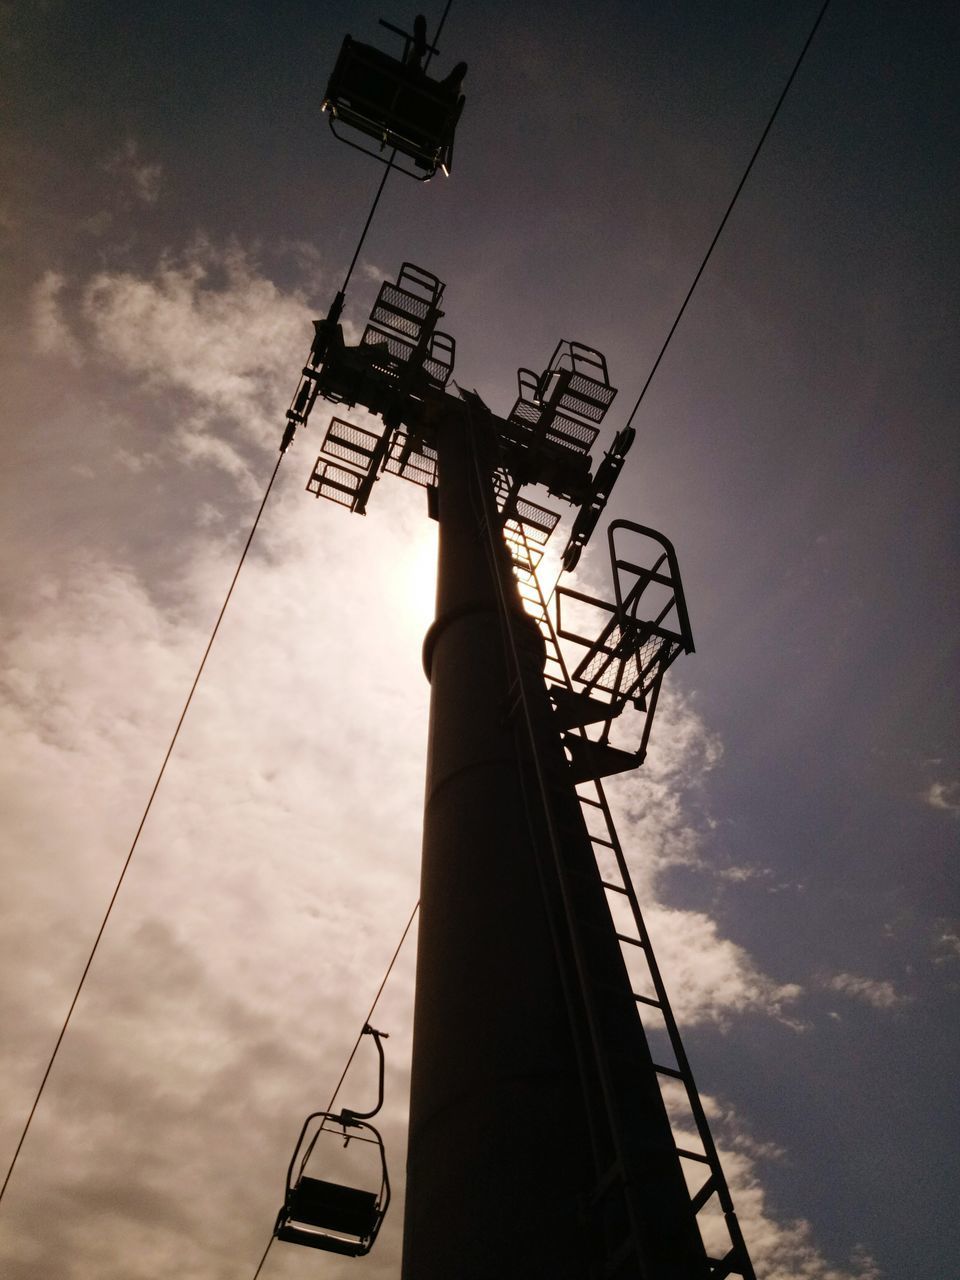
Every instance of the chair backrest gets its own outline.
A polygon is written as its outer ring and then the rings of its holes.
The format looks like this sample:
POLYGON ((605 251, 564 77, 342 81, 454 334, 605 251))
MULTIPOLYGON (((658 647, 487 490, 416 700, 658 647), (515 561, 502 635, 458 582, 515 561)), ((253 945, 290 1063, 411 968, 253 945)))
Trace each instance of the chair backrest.
POLYGON ((416 66, 391 57, 372 46, 360 43, 347 36, 328 84, 324 102, 332 117, 375 139, 382 145, 394 147, 413 159, 418 168, 433 172, 442 164, 449 167, 455 128, 464 100, 440 82, 431 79, 416 66))

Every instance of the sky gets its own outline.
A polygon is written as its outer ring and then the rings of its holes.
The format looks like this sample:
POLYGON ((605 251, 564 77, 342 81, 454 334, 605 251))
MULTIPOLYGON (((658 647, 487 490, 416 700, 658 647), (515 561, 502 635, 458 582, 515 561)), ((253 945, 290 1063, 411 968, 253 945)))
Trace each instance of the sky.
MULTIPOLYGON (((638 437, 607 513, 661 529, 677 546, 697 651, 672 667, 645 766, 610 787, 639 892, 759 1275, 769 1280, 946 1280, 960 1273, 956 1188, 960 767, 957 734, 956 154, 955 17, 949 6, 834 0, 637 417, 638 437)), ((343 34, 390 43, 377 17, 403 25, 414 15, 368 3, 128 4, 9 0, 0 7, 0 366, 4 460, 0 509, 0 859, 0 1165, 13 1151, 276 458, 284 415, 313 332, 343 278, 382 169, 332 138, 318 107, 343 34)), ((9 1280, 215 1280, 253 1275, 281 1200, 285 1168, 304 1114, 327 1103, 416 899, 428 695, 419 649, 431 617, 436 534, 419 488, 388 477, 361 519, 304 493, 328 414, 321 403, 285 461, 0 1209, 0 1265, 9 1280)), ((467 60, 466 101, 450 180, 390 179, 350 287, 344 320, 355 339, 381 282, 412 260, 446 281, 444 328, 457 337, 456 379, 506 414, 519 366, 541 369, 561 337, 602 349, 619 390, 598 447, 623 424, 817 13, 808 3, 452 3, 437 69, 467 60)), ((263 1278, 398 1275, 415 944, 404 947, 375 1019, 390 1034, 384 1131, 398 1194, 373 1255, 357 1263, 277 1244, 263 1278)), ((376 1088, 372 1049, 350 1071, 341 1100, 360 1109, 376 1088)), ((581 590, 608 588, 602 535, 576 571, 581 590)))

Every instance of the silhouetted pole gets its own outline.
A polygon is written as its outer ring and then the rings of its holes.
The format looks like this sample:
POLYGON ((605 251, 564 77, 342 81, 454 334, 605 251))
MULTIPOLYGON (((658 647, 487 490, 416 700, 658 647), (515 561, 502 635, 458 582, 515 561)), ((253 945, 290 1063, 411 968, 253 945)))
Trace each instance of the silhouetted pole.
MULTIPOLYGON (((431 693, 402 1280, 588 1280, 610 1241, 611 1219, 597 1208, 598 1178, 617 1160, 595 1119, 601 1094, 593 1065, 584 1065, 589 1018, 570 987, 578 959, 561 924, 561 888, 544 864, 545 814, 517 733, 518 698, 499 599, 502 591, 515 617, 513 636, 529 663, 538 661, 539 633, 523 613, 508 557, 497 529, 486 433, 460 405, 450 409, 438 432, 439 548, 437 615, 423 646, 431 693), (594 1116, 584 1100, 584 1078, 596 1100, 594 1116)), ((620 1121, 627 1132, 626 1182, 632 1181, 650 1266, 609 1272, 658 1280, 701 1280, 707 1269, 650 1060, 634 1009, 573 786, 567 782, 559 816, 568 834, 564 856, 577 880, 584 918, 601 926, 586 962, 595 981, 616 988, 601 1016, 600 1035, 616 1041, 621 1072, 641 1073, 620 1121)), ((566 768, 557 734, 549 732, 550 706, 542 678, 527 681, 544 758, 554 772, 566 768)))
MULTIPOLYGON (((489 560, 489 548, 463 415, 451 415, 438 436, 440 525, 437 613, 423 649, 431 690, 404 1247, 403 1280, 466 1280, 471 1277, 551 1275, 560 1278, 586 1275, 581 1235, 576 1229, 577 1195, 590 1162, 568 1025, 546 916, 536 875, 507 704, 509 679, 497 586, 489 560)), ((497 571, 519 611, 519 601, 505 554, 497 571)))

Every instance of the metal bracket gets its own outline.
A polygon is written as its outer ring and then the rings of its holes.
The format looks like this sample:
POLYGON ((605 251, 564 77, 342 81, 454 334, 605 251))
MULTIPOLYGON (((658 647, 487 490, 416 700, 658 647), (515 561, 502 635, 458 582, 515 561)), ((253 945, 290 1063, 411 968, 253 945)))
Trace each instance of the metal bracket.
MULTIPOLYGON (((600 599, 561 585, 556 590, 557 634, 585 650, 570 675, 579 686, 591 719, 582 719, 579 727, 603 721, 604 728, 595 745, 607 745, 612 723, 630 703, 645 714, 637 756, 624 756, 618 768, 634 767, 644 759, 663 676, 680 652, 695 651, 675 551, 672 545, 659 531, 622 519, 611 523, 608 533, 614 601, 600 599), (592 615, 599 630, 585 636, 574 623, 564 624, 563 611, 592 615), (631 537, 630 556, 623 552, 623 534, 631 537), (608 710, 601 716, 599 704, 608 710)), ((575 769, 601 769, 583 777, 601 777, 620 769, 607 767, 615 758, 602 760, 581 744, 587 740, 568 738, 567 746, 582 759, 575 769)), ((560 728, 577 728, 575 708, 570 698, 556 702, 560 728)))

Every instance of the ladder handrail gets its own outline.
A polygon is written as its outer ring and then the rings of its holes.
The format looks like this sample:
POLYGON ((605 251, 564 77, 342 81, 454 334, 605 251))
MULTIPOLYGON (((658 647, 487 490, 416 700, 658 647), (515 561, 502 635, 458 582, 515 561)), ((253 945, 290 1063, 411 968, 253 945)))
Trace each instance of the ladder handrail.
MULTIPOLYGON (((656 997, 656 1005, 663 1021, 699 1138, 704 1148, 704 1158, 711 1171, 705 1185, 713 1183, 710 1194, 716 1191, 733 1247, 741 1260, 740 1269, 732 1268, 733 1273, 741 1275, 744 1280, 755 1280, 755 1274, 750 1261, 719 1156, 657 960, 649 936, 629 868, 601 779, 592 781, 609 838, 606 843, 613 853, 638 935, 638 939, 628 941, 640 944, 656 997)), ((531 563, 529 571, 536 593, 536 602, 539 615, 536 619, 547 644, 553 646, 566 688, 574 693, 574 687, 535 569, 531 563)), ((517 522, 528 561, 532 562, 522 523, 517 522)), ((585 727, 578 730, 582 737, 588 738, 585 727)), ((577 792, 582 807, 584 798, 577 792)), ((695 1152, 689 1158, 698 1158, 695 1152)), ((642 1021, 638 1007, 637 1016, 642 1021)))

